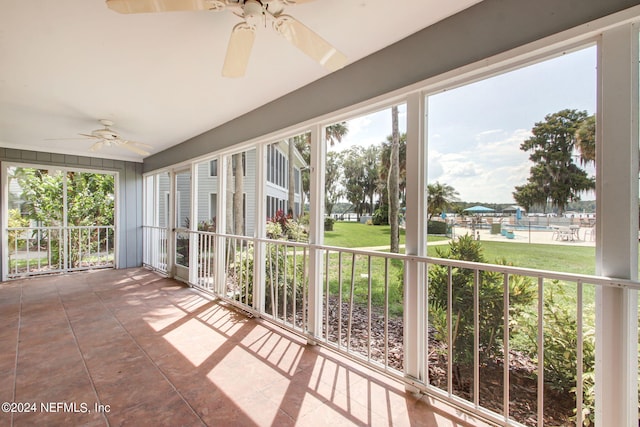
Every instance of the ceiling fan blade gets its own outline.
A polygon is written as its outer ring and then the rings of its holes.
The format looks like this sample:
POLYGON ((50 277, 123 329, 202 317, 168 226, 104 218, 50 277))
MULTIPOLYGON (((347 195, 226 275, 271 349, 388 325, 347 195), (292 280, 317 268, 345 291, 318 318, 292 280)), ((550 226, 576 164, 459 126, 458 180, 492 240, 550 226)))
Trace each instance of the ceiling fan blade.
POLYGON ((235 78, 244 76, 248 63, 255 37, 255 29, 246 23, 242 22, 234 26, 230 37, 222 72, 222 76, 235 78))
POLYGON ((307 27, 289 15, 279 15, 274 22, 274 28, 291 43, 321 65, 330 71, 335 71, 345 66, 347 62, 346 56, 317 34, 307 27))
POLYGON ((104 143, 104 141, 98 141, 89 148, 90 151, 94 152, 99 150, 103 147, 104 143))
POLYGON ((78 134, 87 138, 90 138, 95 139, 96 137, 96 136, 89 134, 80 133, 78 134))
POLYGON ((49 140, 53 141, 60 140, 58 141, 75 140, 85 140, 89 138, 85 137, 79 138, 72 137, 70 138, 46 138, 43 140, 49 140))
POLYGON ((111 9, 119 13, 127 14, 161 12, 185 11, 212 10, 218 11, 224 9, 226 2, 219 0, 106 0, 107 6, 111 9))
POLYGON ((129 141, 122 141, 119 145, 131 151, 144 156, 149 155, 150 153, 137 147, 134 145, 129 141))

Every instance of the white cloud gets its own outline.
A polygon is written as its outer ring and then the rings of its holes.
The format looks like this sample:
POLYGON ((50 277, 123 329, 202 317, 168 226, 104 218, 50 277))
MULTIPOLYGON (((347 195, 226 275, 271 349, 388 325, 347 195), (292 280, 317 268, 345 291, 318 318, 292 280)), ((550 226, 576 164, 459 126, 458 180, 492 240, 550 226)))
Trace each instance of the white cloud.
POLYGON ((510 132, 500 129, 493 129, 477 133, 472 143, 457 149, 455 153, 442 153, 435 150, 429 150, 429 182, 438 181, 452 186, 459 192, 461 200, 491 203, 513 203, 512 193, 515 186, 523 184, 528 176, 530 165, 528 154, 519 149, 520 145, 530 134, 529 130, 517 129, 510 132))
MULTIPOLYGON (((340 144, 336 144, 331 150, 342 151, 356 145, 366 146, 377 145, 385 141, 392 132, 391 117, 391 109, 386 109, 380 111, 346 120, 349 131, 340 144)), ((406 107, 399 105, 399 124, 400 132, 406 132, 406 107)))

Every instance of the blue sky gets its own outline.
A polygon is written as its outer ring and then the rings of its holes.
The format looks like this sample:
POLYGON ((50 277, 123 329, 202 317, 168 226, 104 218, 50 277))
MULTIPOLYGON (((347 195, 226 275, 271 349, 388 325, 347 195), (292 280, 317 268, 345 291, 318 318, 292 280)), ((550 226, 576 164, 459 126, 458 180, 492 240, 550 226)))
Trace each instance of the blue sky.
MULTIPOLYGON (((591 114, 595 113, 596 97, 596 48, 592 47, 475 83, 430 96, 428 102, 428 182, 438 181, 452 186, 459 192, 460 200, 487 203, 512 203, 514 186, 525 183, 531 166, 527 153, 519 149, 520 144, 531 135, 531 128, 547 115, 566 108, 584 110, 591 114)), ((379 144, 391 133, 391 118, 390 109, 349 120, 349 133, 340 145, 339 150, 354 144, 379 144)), ((400 131, 406 130, 404 108, 400 108, 400 131)), ((593 195, 585 195, 582 199, 592 199, 593 195)))

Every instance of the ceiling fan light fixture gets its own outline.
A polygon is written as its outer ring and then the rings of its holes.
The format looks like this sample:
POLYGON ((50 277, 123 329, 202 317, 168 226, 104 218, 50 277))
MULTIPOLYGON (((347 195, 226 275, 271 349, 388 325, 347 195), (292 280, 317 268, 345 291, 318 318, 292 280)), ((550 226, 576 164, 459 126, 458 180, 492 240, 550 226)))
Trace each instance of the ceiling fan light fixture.
POLYGON ((254 0, 246 0, 243 7, 243 16, 246 22, 249 26, 256 27, 262 22, 264 21, 264 7, 258 1, 254 0))
POLYGON ((112 121, 100 118, 99 123, 104 127, 99 129, 93 130, 90 134, 82 133, 78 134, 81 136, 86 137, 81 139, 92 139, 97 140, 89 149, 92 153, 100 150, 104 147, 121 147, 140 155, 145 156, 151 153, 144 149, 151 149, 150 145, 134 141, 124 139, 115 131, 110 128, 114 123, 112 121))

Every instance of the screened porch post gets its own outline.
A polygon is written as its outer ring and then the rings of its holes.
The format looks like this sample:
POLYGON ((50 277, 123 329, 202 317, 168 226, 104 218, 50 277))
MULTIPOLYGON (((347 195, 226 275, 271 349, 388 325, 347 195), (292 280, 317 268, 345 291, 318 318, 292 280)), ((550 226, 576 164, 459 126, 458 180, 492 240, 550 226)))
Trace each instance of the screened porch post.
MULTIPOLYGON (((638 28, 631 24, 626 24, 603 32, 598 48, 598 78, 597 147, 596 162, 598 177, 596 190, 597 194, 596 256, 597 274, 616 278, 638 280, 638 95, 638 28)), ((596 295, 596 425, 628 426, 637 424, 637 359, 638 355, 637 302, 637 291, 610 287, 597 287, 596 295)))
POLYGON ((324 190, 326 146, 321 125, 314 125, 310 133, 311 155, 310 180, 310 212, 309 241, 310 245, 308 317, 308 331, 311 344, 315 342, 314 338, 322 337, 322 280, 323 262, 322 251, 315 248, 315 245, 322 245, 324 241, 324 190))
MULTIPOLYGON (((420 93, 413 93, 407 98, 406 173, 406 217, 405 250, 406 255, 426 256, 425 202, 426 198, 426 147, 425 136, 426 132, 425 107, 424 96, 420 93)), ((404 282, 404 372, 406 376, 422 382, 426 380, 425 366, 426 350, 426 328, 425 319, 426 301, 425 264, 414 260, 409 260, 405 263, 404 282)), ((413 387, 407 386, 411 391, 416 391, 413 387)))

